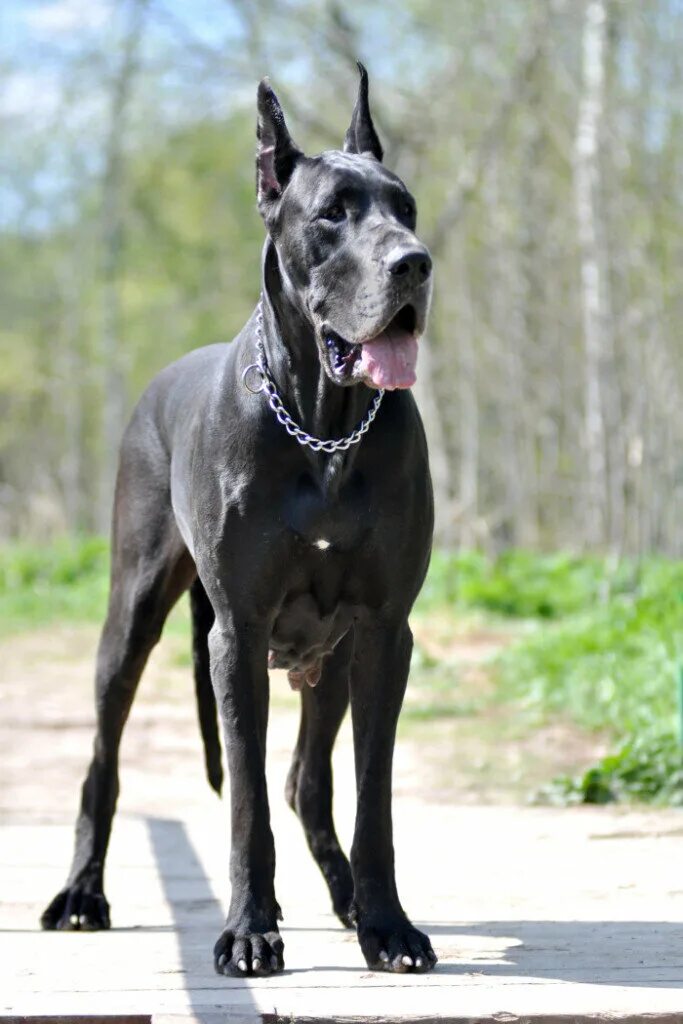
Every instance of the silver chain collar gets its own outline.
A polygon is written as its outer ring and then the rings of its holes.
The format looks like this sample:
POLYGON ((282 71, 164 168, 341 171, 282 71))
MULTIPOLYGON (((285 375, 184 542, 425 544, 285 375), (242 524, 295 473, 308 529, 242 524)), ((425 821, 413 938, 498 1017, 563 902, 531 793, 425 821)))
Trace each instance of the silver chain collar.
POLYGON ((295 438, 300 445, 308 447, 315 452, 322 451, 329 454, 339 451, 345 451, 351 446, 358 443, 369 428, 377 414, 385 393, 383 389, 378 390, 366 415, 357 427, 347 436, 336 439, 320 439, 309 434, 298 425, 284 406, 268 368, 263 338, 263 307, 261 298, 257 310, 256 334, 257 362, 247 366, 242 375, 242 381, 247 390, 252 394, 265 393, 269 404, 277 419, 289 434, 295 438), (257 374, 259 379, 257 387, 250 383, 249 377, 257 374))

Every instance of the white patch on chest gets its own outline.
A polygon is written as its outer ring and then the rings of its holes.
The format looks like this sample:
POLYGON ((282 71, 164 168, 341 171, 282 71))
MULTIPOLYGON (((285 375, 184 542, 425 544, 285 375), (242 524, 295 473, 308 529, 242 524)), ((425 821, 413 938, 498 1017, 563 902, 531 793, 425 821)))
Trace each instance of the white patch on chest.
POLYGON ((321 550, 327 550, 330 546, 330 542, 323 538, 321 538, 313 542, 314 546, 321 550))

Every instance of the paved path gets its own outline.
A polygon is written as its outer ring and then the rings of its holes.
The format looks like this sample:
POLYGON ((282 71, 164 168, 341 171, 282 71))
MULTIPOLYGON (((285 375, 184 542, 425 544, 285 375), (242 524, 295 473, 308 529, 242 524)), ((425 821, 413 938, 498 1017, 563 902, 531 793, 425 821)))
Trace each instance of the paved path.
MULTIPOLYGON (((285 706, 275 712, 269 767, 278 861, 277 894, 283 907, 286 971, 278 978, 248 981, 219 978, 212 971, 210 951, 219 930, 227 892, 227 811, 203 783, 196 732, 186 729, 192 702, 160 699, 153 679, 126 739, 120 814, 115 824, 107 879, 114 929, 106 934, 43 934, 35 928, 39 912, 63 880, 70 855, 77 784, 90 742, 89 708, 71 692, 68 656, 63 659, 64 692, 45 692, 44 679, 29 672, 20 682, 27 701, 17 699, 18 675, 7 660, 2 740, 6 769, 0 800, 4 824, 0 836, 0 1015, 119 1015, 145 1022, 192 1016, 209 1021, 339 1019, 490 1021, 658 1020, 683 1022, 683 813, 455 806, 438 802, 439 792, 421 785, 419 751, 406 742, 398 749, 395 821, 399 885, 406 908, 429 932, 441 961, 433 974, 419 977, 372 974, 364 969, 354 934, 344 931, 328 911, 325 888, 309 856, 298 824, 280 796, 297 717, 285 706)), ((347 846, 353 819, 351 753, 346 732, 336 758, 337 816, 347 846)), ((36 657, 60 660, 49 644, 36 657)))

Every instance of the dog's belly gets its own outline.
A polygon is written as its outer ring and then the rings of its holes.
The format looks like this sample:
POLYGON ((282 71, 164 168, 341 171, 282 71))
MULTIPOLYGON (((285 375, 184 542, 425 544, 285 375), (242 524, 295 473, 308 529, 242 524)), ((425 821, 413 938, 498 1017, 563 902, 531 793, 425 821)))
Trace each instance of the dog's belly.
POLYGON ((335 646, 348 631, 353 619, 353 606, 341 601, 330 610, 323 611, 312 592, 303 592, 286 598, 274 623, 270 640, 269 666, 273 668, 283 668, 288 670, 290 684, 298 690, 304 681, 313 686, 319 681, 324 657, 332 652, 335 646))

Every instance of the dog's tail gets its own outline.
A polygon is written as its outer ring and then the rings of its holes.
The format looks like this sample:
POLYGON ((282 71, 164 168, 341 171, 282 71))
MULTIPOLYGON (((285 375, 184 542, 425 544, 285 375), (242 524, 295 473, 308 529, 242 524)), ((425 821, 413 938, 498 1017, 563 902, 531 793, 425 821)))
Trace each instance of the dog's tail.
POLYGON ((205 764, 208 781, 217 794, 221 794, 224 775, 222 761, 222 752, 219 735, 216 702, 211 680, 208 643, 208 635, 214 620, 214 612, 201 581, 197 578, 190 589, 190 605, 191 609, 194 677, 200 729, 204 748, 205 764))

